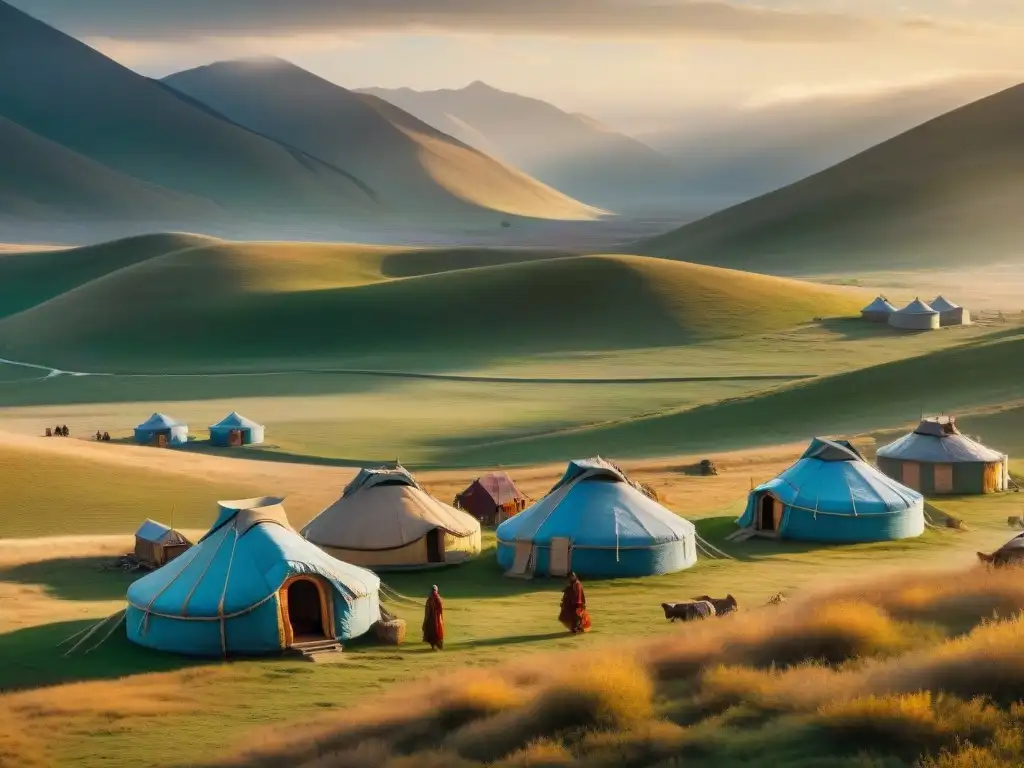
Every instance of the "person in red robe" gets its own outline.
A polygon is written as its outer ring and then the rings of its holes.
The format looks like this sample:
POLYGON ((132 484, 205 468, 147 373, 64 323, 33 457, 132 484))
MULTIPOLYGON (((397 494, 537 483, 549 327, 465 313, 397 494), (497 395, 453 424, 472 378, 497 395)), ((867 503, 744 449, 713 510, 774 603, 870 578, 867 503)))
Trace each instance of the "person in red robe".
POLYGON ((429 644, 433 650, 442 650, 444 638, 443 603, 439 595, 438 587, 434 585, 425 605, 425 611, 422 629, 424 642, 429 644))
POLYGON ((591 620, 586 608, 586 599, 582 584, 574 572, 570 572, 568 585, 563 592, 559 621, 574 634, 586 632, 591 628, 591 620))

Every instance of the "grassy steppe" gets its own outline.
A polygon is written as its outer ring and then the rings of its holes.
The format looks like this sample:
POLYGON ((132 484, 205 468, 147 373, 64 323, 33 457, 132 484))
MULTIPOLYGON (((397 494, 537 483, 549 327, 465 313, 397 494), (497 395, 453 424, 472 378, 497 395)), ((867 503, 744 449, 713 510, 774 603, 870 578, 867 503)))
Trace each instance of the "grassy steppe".
POLYGON ((392 267, 409 275, 411 257, 380 249, 216 243, 152 255, 104 274, 0 322, 0 353, 10 358, 104 371, 125 372, 214 369, 288 359, 293 367, 314 361, 361 361, 432 354, 445 360, 484 361, 538 353, 670 346, 788 328, 815 318, 856 314, 866 297, 861 291, 633 256, 583 256, 504 263, 509 254, 496 254, 497 266, 452 269, 468 257, 430 255, 424 262, 427 269, 446 263, 448 271, 389 280, 392 267))

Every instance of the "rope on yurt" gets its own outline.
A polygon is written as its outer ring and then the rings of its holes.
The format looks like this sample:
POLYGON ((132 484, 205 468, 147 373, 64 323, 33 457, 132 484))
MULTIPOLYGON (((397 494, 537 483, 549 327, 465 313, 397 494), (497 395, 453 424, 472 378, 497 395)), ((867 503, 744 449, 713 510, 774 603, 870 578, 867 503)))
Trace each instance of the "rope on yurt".
POLYGON ((704 539, 695 533, 695 537, 697 544, 713 553, 712 557, 717 557, 732 560, 736 559, 734 557, 712 545, 704 539))
POLYGON ((85 630, 79 632, 64 641, 58 647, 65 644, 75 638, 80 637, 77 643, 76 643, 63 654, 66 657, 75 651, 87 641, 96 633, 113 619, 118 618, 110 632, 105 635, 100 642, 90 648, 90 651, 106 640, 115 628, 120 625, 125 616, 126 610, 122 610, 108 616, 85 630))
POLYGON ((188 604, 212 565, 216 560, 221 547, 228 537, 228 532, 233 532, 235 537, 235 544, 239 538, 237 530, 232 525, 232 528, 225 528, 226 534, 222 536, 209 560, 190 590, 182 604, 181 613, 182 618, 187 618, 187 612, 188 604))
POLYGON ((185 571, 189 569, 198 556, 200 549, 198 544, 191 549, 191 556, 189 560, 174 577, 167 582, 150 600, 142 611, 142 615, 139 622, 139 631, 140 635, 144 635, 148 627, 148 618, 151 612, 151 608, 155 602, 176 580, 182 576, 185 571))
POLYGON ((386 600, 389 600, 395 602, 405 602, 410 604, 419 605, 421 601, 409 597, 402 594, 391 588, 383 582, 380 583, 380 591, 386 600))
POLYGON ((87 654, 95 650, 104 644, 113 634, 126 620, 126 616, 127 610, 125 609, 120 612, 120 616, 110 627, 106 633, 99 641, 88 648, 85 652, 87 654))
POLYGON ((224 606, 236 549, 239 538, 236 531, 236 535, 233 541, 221 596, 218 603, 218 613, 220 637, 223 657, 227 657, 226 638, 226 624, 224 616, 224 606))

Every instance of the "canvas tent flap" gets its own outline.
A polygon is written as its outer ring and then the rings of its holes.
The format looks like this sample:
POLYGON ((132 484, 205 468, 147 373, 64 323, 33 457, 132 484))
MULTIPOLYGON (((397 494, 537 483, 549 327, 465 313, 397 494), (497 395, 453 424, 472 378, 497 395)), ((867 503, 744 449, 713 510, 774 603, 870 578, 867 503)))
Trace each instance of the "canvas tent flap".
POLYGON ((362 485, 353 490, 346 488, 345 494, 306 525, 301 534, 316 544, 339 549, 360 550, 383 550, 400 548, 420 539, 437 528, 461 539, 479 533, 480 525, 475 518, 435 499, 423 491, 403 469, 401 473, 369 472, 362 485), (386 483, 389 478, 398 478, 399 484, 386 483), (402 477, 403 473, 413 484, 407 484, 402 477))

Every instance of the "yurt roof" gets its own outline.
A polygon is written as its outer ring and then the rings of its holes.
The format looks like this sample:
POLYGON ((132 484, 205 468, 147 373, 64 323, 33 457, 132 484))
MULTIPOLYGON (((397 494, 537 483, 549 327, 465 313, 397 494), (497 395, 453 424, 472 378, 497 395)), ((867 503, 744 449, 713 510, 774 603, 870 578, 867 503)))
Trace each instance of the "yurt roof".
POLYGON ((128 587, 127 600, 135 608, 152 614, 196 620, 228 618, 249 612, 275 595, 289 576, 301 574, 320 576, 332 583, 346 599, 358 598, 379 591, 380 581, 375 574, 331 557, 296 533, 289 524, 279 498, 266 498, 219 503, 221 513, 213 529, 186 553, 128 587))
POLYGON ((991 463, 1003 461, 1004 455, 975 441, 960 433, 952 417, 940 417, 922 420, 914 431, 878 449, 875 455, 881 458, 928 463, 991 463))
POLYGON ((136 531, 135 536, 144 541, 165 546, 187 544, 191 543, 181 533, 159 522, 147 518, 136 531))
POLYGON ((494 472, 478 478, 463 493, 467 492, 475 484, 480 486, 496 504, 500 505, 514 500, 527 498, 519 490, 510 476, 504 472, 494 472))
POLYGON ((602 459, 571 461, 564 478, 543 498, 516 516, 505 521, 497 529, 498 540, 505 542, 524 541, 545 542, 556 537, 568 537, 575 547, 609 547, 650 546, 682 540, 694 534, 694 526, 639 491, 617 468, 602 459))
POLYGON ((871 465, 865 462, 850 448, 836 441, 829 441, 816 438, 802 457, 777 477, 754 489, 753 493, 770 492, 786 504, 806 510, 837 515, 874 514, 903 511, 920 502, 923 496, 893 480, 871 465))
POLYGON ((896 311, 895 307, 891 304, 882 296, 879 296, 868 305, 861 310, 865 313, 870 312, 885 312, 890 313, 896 311))
POLYGON ((952 302, 951 302, 941 295, 939 295, 929 304, 933 309, 940 312, 948 311, 960 308, 960 306, 952 302))
POLYGON ((394 470, 362 470, 346 488, 340 498, 321 512, 302 529, 303 536, 319 545, 345 549, 374 551, 400 548, 420 539, 432 530, 439 529, 458 537, 470 536, 480 530, 480 524, 474 517, 434 498, 424 491, 406 470, 401 468, 394 470))
POLYGON ((157 412, 152 414, 147 420, 140 424, 137 428, 143 430, 148 430, 169 429, 176 426, 182 426, 183 423, 165 414, 157 412))
POLYGON ((937 314, 937 311, 922 301, 918 298, 916 298, 902 309, 896 311, 903 314, 937 314))
POLYGON ((261 425, 233 411, 227 416, 219 422, 211 427, 239 429, 240 428, 246 428, 250 429, 260 427, 261 425))

